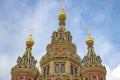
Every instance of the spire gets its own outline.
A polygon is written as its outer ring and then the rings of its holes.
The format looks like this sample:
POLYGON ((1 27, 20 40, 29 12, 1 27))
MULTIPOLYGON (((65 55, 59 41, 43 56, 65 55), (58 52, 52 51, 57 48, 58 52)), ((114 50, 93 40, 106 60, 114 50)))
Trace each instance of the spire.
POLYGON ((88 46, 88 51, 87 56, 91 56, 96 54, 95 53, 93 47, 94 41, 91 37, 91 28, 89 27, 87 28, 88 34, 88 39, 87 37, 86 43, 88 46))
POLYGON ((93 38, 91 38, 91 28, 89 27, 87 28, 88 32, 88 37, 86 41, 86 43, 88 46, 88 51, 86 57, 85 55, 82 61, 82 62, 84 65, 85 66, 92 65, 96 65, 100 64, 101 66, 101 60, 100 56, 96 56, 96 54, 95 54, 93 46, 94 42, 93 38))
POLYGON ((62 12, 64 12, 64 3, 62 3, 62 12))
POLYGON ((58 15, 59 23, 59 30, 60 30, 64 31, 65 29, 65 21, 67 17, 66 13, 64 11, 64 3, 62 3, 62 7, 61 11, 58 15))
POLYGON ((52 35, 52 42, 53 42, 57 43, 55 42, 62 43, 71 43, 72 39, 72 37, 70 31, 66 31, 65 26, 65 21, 67 16, 65 12, 64 11, 64 3, 62 3, 61 11, 58 15, 59 22, 59 26, 58 31, 54 31, 52 35))
MULTIPOLYGON (((94 40, 95 39, 91 38, 91 28, 89 27, 87 28, 88 34, 88 38, 86 39, 86 43, 88 47, 88 50, 87 55, 84 56, 82 60, 82 64, 81 68, 82 66, 81 70, 81 74, 86 74, 86 76, 89 76, 90 73, 90 75, 94 75, 94 73, 96 73, 95 77, 96 80, 97 78, 96 74, 97 75, 99 76, 106 75, 106 70, 105 66, 102 65, 102 61, 100 56, 98 54, 97 56, 95 52, 94 51, 94 46, 93 48, 94 40)), ((88 80, 90 80, 91 78, 91 77, 87 77, 88 80)), ((92 80, 93 79, 94 79, 93 77, 92 80)), ((101 79, 103 79, 102 77, 101 79)))
POLYGON ((28 58, 32 57, 31 51, 32 49, 33 43, 34 45, 34 39, 33 41, 32 36, 34 29, 31 28, 29 31, 30 35, 30 38, 26 40, 26 46, 27 46, 26 50, 24 54, 24 56, 27 56, 28 58))
POLYGON ((91 32, 91 28, 89 27, 87 28, 88 34, 88 38, 90 38, 91 32))
MULTIPOLYGON (((32 52, 31 52, 33 44, 34 44, 34 39, 33 41, 32 36, 34 29, 30 29, 29 31, 30 35, 30 38, 26 40, 26 47, 27 45, 26 50, 24 53, 22 58, 20 59, 22 59, 21 63, 25 66, 26 65, 31 66, 35 66, 37 62, 36 59, 35 61, 33 55, 32 57, 32 52)), ((19 61, 19 57, 18 60, 18 65, 20 62, 19 61)))
POLYGON ((32 57, 32 52, 31 52, 33 44, 34 44, 34 40, 32 38, 33 29, 31 29, 29 30, 30 34, 30 39, 29 37, 26 41, 26 46, 27 46, 25 51, 22 57, 19 56, 17 59, 17 64, 16 64, 14 68, 13 66, 11 73, 14 74, 15 73, 19 75, 17 76, 21 76, 21 73, 26 73, 27 74, 33 72, 33 74, 31 74, 36 76, 38 73, 38 69, 36 68, 37 60, 36 61, 33 55, 32 57))

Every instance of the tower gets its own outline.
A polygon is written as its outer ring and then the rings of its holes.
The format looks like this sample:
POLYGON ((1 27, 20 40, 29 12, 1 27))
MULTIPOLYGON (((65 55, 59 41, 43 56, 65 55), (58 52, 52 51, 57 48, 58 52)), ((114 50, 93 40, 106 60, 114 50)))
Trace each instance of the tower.
POLYGON ((62 7, 62 11, 58 14, 59 26, 58 31, 54 31, 52 34, 51 40, 52 39, 50 44, 47 45, 46 51, 47 51, 45 55, 42 57, 40 63, 39 61, 41 68, 42 71, 41 74, 39 74, 41 77, 38 76, 38 77, 40 80, 44 78, 44 79, 49 80, 69 80, 73 79, 76 80, 80 80, 80 78, 81 78, 79 74, 80 74, 81 60, 79 56, 77 55, 76 51, 76 47, 74 43, 72 43, 72 36, 70 32, 71 31, 66 31, 65 26, 65 21, 67 17, 67 15, 64 11, 64 7, 62 7), (41 76, 42 75, 44 76, 41 76))
POLYGON ((21 58, 20 55, 17 59, 17 64, 11 69, 11 73, 12 77, 11 80, 36 80, 36 76, 38 75, 38 69, 36 67, 37 60, 34 59, 34 56, 32 56, 32 52, 31 52, 33 44, 34 44, 34 42, 32 38, 32 34, 30 34, 30 38, 26 40, 26 47, 27 45, 26 50, 21 58))
POLYGON ((102 62, 101 57, 96 55, 96 52, 95 54, 93 46, 94 42, 93 38, 91 38, 90 33, 90 28, 88 28, 88 37, 86 41, 87 46, 88 44, 88 49, 87 56, 86 54, 82 60, 82 71, 81 69, 82 79, 85 80, 106 80, 106 70, 105 66, 103 66, 101 62, 102 62))

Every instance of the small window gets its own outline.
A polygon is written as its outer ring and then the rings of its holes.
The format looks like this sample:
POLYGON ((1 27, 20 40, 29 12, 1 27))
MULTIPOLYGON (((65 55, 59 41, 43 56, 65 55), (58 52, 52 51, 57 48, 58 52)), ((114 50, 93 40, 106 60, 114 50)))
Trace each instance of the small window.
POLYGON ((85 78, 85 80, 88 80, 88 78, 85 78))
POLYGON ((59 64, 56 64, 55 67, 55 73, 59 73, 59 64))
POLYGON ((50 67, 48 65, 47 70, 47 75, 49 75, 49 73, 50 67))
POLYGON ((43 72, 44 76, 46 76, 46 67, 44 70, 44 74, 43 72))
POLYGON ((77 68, 74 68, 74 74, 77 74, 77 68))
POLYGON ((65 71, 65 64, 61 64, 61 73, 64 73, 65 71))
POLYGON ((23 80, 23 77, 20 77, 19 80, 23 80))
POLYGON ((73 66, 70 66, 70 72, 73 76, 73 66))
POLYGON ((92 80, 96 80, 96 76, 94 76, 93 75, 92 80))

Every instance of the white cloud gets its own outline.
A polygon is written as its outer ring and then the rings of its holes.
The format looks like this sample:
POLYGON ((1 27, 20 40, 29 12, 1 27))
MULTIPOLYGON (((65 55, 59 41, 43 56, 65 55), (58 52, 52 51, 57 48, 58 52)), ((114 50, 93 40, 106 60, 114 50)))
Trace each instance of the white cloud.
POLYGON ((0 80, 10 80, 11 76, 10 72, 12 67, 11 65, 15 66, 13 65, 15 65, 13 61, 17 61, 15 60, 16 58, 10 56, 3 54, 5 55, 0 55, 0 80))
MULTIPOLYGON (((16 15, 19 14, 21 15, 21 17, 15 18, 15 23, 13 24, 11 19, 9 23, 9 20, 5 21, 7 20, 3 19, 1 24, 0 25, 0 37, 1 35, 0 44, 1 44, 0 47, 0 80, 10 80, 11 77, 10 72, 12 67, 15 66, 16 62, 18 56, 22 56, 25 50, 25 40, 29 37, 28 34, 28 29, 32 26, 30 25, 35 26, 35 31, 36 31, 33 35, 33 37, 35 41, 35 45, 33 46, 33 50, 32 52, 36 59, 39 60, 42 55, 45 54, 46 50, 47 43, 50 42, 50 37, 48 40, 48 35, 45 34, 49 34, 52 29, 52 25, 51 28, 49 28, 51 26, 48 24, 54 23, 55 20, 51 18, 53 17, 52 11, 54 11, 51 9, 58 7, 57 2, 54 1, 49 3, 45 1, 46 2, 39 2, 35 8, 34 12, 30 13, 26 13, 24 14, 17 11, 13 6, 14 5, 10 6, 8 4, 8 6, 12 8, 14 12, 14 16, 18 16, 16 15), (51 19, 53 20, 49 21, 49 19, 51 19), (48 22, 46 25, 45 22, 48 22), (48 28, 50 29, 46 29, 48 28)), ((10 2, 11 4, 15 4, 15 2, 10 2)), ((49 37, 52 35, 50 33, 49 37)), ((53 16, 55 17, 57 17, 58 16, 53 16)), ((7 4, 5 5, 7 6, 7 4)), ((25 6, 25 3, 24 4, 25 6)), ((13 13, 12 14, 13 16, 13 13)), ((37 65, 38 67, 38 64, 37 65)))
POLYGON ((118 66, 113 69, 109 68, 111 67, 106 66, 107 70, 107 73, 106 80, 120 80, 120 63, 118 66))

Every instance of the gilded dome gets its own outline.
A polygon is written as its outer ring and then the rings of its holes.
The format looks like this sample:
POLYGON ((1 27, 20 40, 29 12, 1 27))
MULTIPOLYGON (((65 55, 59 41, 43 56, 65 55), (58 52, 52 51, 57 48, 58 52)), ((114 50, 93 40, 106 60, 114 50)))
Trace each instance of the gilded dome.
POLYGON ((34 42, 34 40, 30 38, 26 40, 26 45, 30 45, 33 46, 34 42))
POLYGON ((61 20, 66 20, 67 16, 65 12, 60 12, 58 15, 58 19, 61 20))
POLYGON ((90 37, 88 39, 87 37, 86 44, 94 44, 94 40, 90 37))

